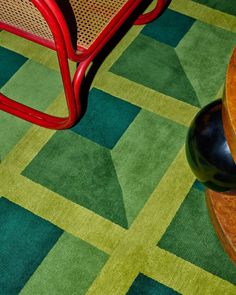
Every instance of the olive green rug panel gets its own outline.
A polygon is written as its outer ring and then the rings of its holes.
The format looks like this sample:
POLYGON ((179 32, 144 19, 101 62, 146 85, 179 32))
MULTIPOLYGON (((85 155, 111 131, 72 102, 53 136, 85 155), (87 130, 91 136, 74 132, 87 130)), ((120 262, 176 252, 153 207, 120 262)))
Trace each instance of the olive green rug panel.
POLYGON ((5 85, 2 89, 3 94, 10 97, 15 100, 22 103, 26 104, 34 108, 37 108, 42 111, 46 108, 51 101, 62 91, 61 78, 58 72, 52 70, 38 63, 31 60, 28 60, 15 74, 5 85))
POLYGON ((117 144, 112 151, 112 157, 114 165, 122 190, 124 203, 126 211, 126 215, 130 226, 143 207, 153 191, 160 181, 175 158, 179 150, 184 143, 186 135, 187 128, 181 125, 175 123, 162 117, 144 110, 142 110, 124 135, 117 144))
POLYGON ((120 59, 112 66, 111 71, 116 74, 127 78, 170 96, 181 99, 194 105, 199 106, 197 98, 193 88, 181 66, 180 62, 174 48, 162 43, 153 40, 146 36, 139 35, 135 41, 131 44, 120 59))
POLYGON ((33 275, 21 293, 22 294, 76 294, 81 295, 85 293, 95 278, 106 262, 108 258, 106 254, 94 247, 71 235, 64 233, 33 275))
POLYGON ((63 131, 55 134, 49 142, 44 147, 37 156, 23 172, 23 175, 34 181, 39 183, 58 193, 66 198, 87 208, 127 228, 127 221, 123 201, 121 188, 117 178, 116 172, 111 158, 110 151, 70 131, 63 131), (43 172, 47 170, 46 174, 43 172))
MULTIPOLYGON (((42 111, 46 109, 49 105, 58 95, 62 90, 60 74, 32 60, 28 60, 20 67, 1 89, 3 94, 17 101, 25 104, 42 111)), ((0 159, 3 160, 6 155, 23 136, 31 126, 31 124, 6 113, 0 112, 0 138, 5 139, 0 141, 0 159)), ((8 54, 8 59, 14 61, 17 57, 22 59, 20 55, 11 51, 8 54)), ((11 69, 11 62, 9 66, 11 69)))
POLYGON ((230 32, 217 27, 214 27, 199 21, 196 21, 191 28, 186 36, 181 40, 176 49, 178 55, 181 63, 187 76, 191 82, 196 92, 200 105, 203 106, 214 100, 219 90, 219 86, 224 85, 226 71, 229 59, 232 53, 232 50, 236 43, 236 35, 230 32), (217 66, 221 63, 221 67, 217 66))

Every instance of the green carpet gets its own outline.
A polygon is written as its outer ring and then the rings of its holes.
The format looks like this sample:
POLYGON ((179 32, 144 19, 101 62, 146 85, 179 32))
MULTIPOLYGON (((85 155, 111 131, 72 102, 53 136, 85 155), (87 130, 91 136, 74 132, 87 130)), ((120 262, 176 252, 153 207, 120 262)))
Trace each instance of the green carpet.
MULTIPOLYGON (((224 251, 214 232, 206 207, 204 188, 194 177, 186 161, 184 146, 188 126, 199 109, 222 95, 227 65, 236 41, 236 11, 235 0, 174 0, 162 16, 157 20, 145 26, 133 26, 108 56, 97 73, 90 89, 86 114, 78 124, 69 130, 59 131, 48 130, 31 124, 5 113, 0 114, 0 295, 27 294, 66 294, 131 295, 214 294, 219 295, 236 294, 236 268, 224 251)), ((0 31, 0 86, 3 93, 31 106, 57 114, 65 113, 64 97, 55 54, 50 50, 5 32, 0 31)))

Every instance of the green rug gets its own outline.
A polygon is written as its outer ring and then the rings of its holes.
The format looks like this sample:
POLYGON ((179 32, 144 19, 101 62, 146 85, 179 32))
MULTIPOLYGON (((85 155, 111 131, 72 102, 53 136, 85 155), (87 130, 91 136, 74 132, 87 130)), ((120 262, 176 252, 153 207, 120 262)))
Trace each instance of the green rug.
MULTIPOLYGON (((236 41, 236 11, 235 0, 174 0, 162 16, 151 24, 133 27, 106 58, 95 77, 89 93, 87 112, 80 122, 70 130, 54 131, 38 127, 2 112, 0 116, 0 295, 27 294, 69 294, 129 295, 202 294, 236 294, 236 268, 222 249, 209 219, 205 201, 204 188, 193 176, 185 158, 184 143, 189 124, 200 108, 222 95, 227 65, 236 41)), ((65 113, 64 98, 56 58, 54 52, 2 31, 0 35, 0 86, 3 93, 40 109, 59 114, 65 113)))

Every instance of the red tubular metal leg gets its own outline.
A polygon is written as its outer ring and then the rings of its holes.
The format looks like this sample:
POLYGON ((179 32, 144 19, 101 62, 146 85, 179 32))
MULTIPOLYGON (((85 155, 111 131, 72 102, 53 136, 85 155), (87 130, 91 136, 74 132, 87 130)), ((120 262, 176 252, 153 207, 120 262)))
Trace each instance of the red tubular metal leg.
POLYGON ((152 21, 156 19, 162 12, 165 8, 166 7, 167 7, 171 0, 157 0, 157 2, 155 8, 151 11, 147 13, 140 15, 134 23, 136 25, 143 25, 152 21))
POLYGON ((17 102, 10 99, 2 94, 0 94, 0 109, 11 114, 23 119, 41 126, 50 128, 54 129, 55 126, 65 125, 67 118, 61 118, 49 115, 17 102))
POLYGON ((81 62, 78 67, 74 76, 73 84, 71 83, 68 64, 66 59, 59 59, 61 69, 61 73, 63 81, 65 92, 68 109, 69 114, 68 117, 59 117, 50 115, 37 110, 15 101, 11 99, 0 93, 0 109, 18 117, 38 125, 44 127, 52 129, 62 129, 69 128, 74 125, 79 118, 81 112, 80 97, 80 91, 81 83, 84 77, 87 68, 91 61, 88 58, 85 62, 81 62))
MULTIPOLYGON (((64 118, 50 115, 37 110, 23 104, 15 101, 11 99, 0 93, 0 110, 2 110, 23 119, 38 125, 44 127, 52 129, 63 129, 71 127, 78 119, 80 112, 79 102, 77 108, 76 106, 74 93, 72 85, 68 85, 68 78, 64 77, 63 84, 64 84, 66 97, 68 108, 69 116, 64 118)), ((83 79, 83 77, 79 76, 78 79, 83 79)), ((63 72, 62 76, 66 76, 63 72)))
POLYGON ((79 64, 74 75, 73 82, 73 88, 75 97, 76 109, 78 114, 82 113, 81 112, 81 108, 80 91, 82 82, 84 77, 85 77, 85 73, 89 65, 92 60, 91 56, 90 58, 88 58, 84 61, 79 63, 79 64))

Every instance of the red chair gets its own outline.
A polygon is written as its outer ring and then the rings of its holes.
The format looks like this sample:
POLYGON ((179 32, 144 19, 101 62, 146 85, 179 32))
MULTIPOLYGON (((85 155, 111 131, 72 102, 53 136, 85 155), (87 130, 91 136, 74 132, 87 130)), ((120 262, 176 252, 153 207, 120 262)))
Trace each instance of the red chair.
MULTIPOLYGON (((81 106, 80 91, 81 83, 85 75, 86 70, 91 62, 126 20, 129 18, 136 8, 144 2, 140 0, 0 0, 0 29, 7 31, 40 44, 56 51, 63 83, 68 110, 68 117, 58 117, 47 114, 15 101, 0 93, 0 109, 11 114, 41 126, 53 129, 63 129, 68 128, 75 124, 81 114, 81 106), (69 59, 78 64, 72 81, 68 64, 69 59)), ((160 14, 170 1, 168 0, 158 0, 154 10, 148 13, 139 16, 134 23, 138 25, 144 24, 153 20, 160 14)))

